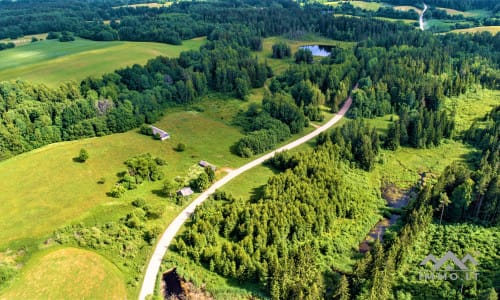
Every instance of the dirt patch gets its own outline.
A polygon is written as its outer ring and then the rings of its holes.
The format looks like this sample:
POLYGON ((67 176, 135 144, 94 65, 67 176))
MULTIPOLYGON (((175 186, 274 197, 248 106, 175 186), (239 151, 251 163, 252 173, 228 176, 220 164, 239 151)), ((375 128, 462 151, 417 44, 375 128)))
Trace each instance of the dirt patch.
POLYGON ((176 271, 176 268, 174 268, 169 270, 162 275, 161 289, 165 300, 213 300, 213 298, 204 290, 204 286, 197 288, 190 282, 185 281, 184 279, 180 277, 176 271))
POLYGON ((230 172, 234 171, 234 169, 227 167, 223 167, 219 169, 221 172, 229 173, 230 172))

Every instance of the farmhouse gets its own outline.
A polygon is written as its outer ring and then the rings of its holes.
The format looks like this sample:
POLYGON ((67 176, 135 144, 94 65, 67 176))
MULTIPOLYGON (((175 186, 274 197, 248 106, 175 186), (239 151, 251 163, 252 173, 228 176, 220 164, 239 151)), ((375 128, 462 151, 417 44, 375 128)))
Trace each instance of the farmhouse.
POLYGON ((153 135, 155 135, 159 134, 161 142, 162 141, 170 138, 170 135, 165 131, 158 128, 154 126, 151 126, 153 135))
POLYGON ((216 166, 207 162, 207 161, 202 160, 199 162, 199 166, 204 167, 202 168, 208 167, 212 167, 210 168, 214 171, 216 170, 216 166))
POLYGON ((189 187, 185 187, 177 191, 177 195, 179 195, 185 197, 186 197, 194 193, 192 189, 189 187))

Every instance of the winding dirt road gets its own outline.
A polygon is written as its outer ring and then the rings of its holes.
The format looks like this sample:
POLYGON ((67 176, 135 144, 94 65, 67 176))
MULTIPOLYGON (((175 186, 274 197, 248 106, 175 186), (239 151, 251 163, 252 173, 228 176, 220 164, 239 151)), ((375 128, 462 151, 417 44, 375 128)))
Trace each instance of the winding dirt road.
POLYGON ((197 206, 204 202, 209 196, 228 182, 246 171, 262 163, 275 155, 275 153, 292 149, 312 139, 328 129, 342 119, 352 103, 352 97, 349 96, 340 110, 334 117, 325 124, 308 134, 288 144, 258 158, 246 164, 241 167, 230 172, 224 177, 215 183, 209 188, 201 194, 174 219, 164 232, 159 241, 149 262, 139 296, 139 300, 143 300, 149 295, 154 293, 155 284, 162 260, 170 244, 178 231, 184 223, 191 215, 197 206))

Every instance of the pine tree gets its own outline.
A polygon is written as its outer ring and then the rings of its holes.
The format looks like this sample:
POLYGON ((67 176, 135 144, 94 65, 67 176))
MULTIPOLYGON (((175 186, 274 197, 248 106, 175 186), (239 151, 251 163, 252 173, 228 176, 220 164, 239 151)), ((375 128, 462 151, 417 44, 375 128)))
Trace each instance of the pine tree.
POLYGON ((345 275, 342 275, 340 280, 337 285, 336 290, 333 296, 334 299, 339 300, 349 300, 350 298, 349 284, 347 279, 345 275))

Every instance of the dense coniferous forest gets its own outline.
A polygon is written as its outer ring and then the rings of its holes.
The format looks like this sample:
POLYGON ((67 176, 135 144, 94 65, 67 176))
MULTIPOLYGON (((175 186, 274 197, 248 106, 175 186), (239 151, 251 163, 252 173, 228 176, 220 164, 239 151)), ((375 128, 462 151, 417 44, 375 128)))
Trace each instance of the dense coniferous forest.
POLYGON ((334 224, 343 220, 356 220, 359 224, 349 233, 363 236, 363 226, 369 224, 366 217, 377 205, 379 199, 376 191, 364 189, 362 184, 365 180, 363 173, 352 168, 341 157, 339 146, 335 145, 328 141, 314 150, 306 153, 290 154, 286 152, 277 155, 270 161, 270 165, 284 172, 270 178, 261 196, 249 203, 241 199, 236 199, 225 193, 216 193, 211 200, 196 210, 193 224, 176 241, 174 249, 183 255, 188 255, 195 261, 224 276, 235 278, 241 282, 248 281, 260 283, 273 299, 317 299, 323 296, 326 288, 323 283, 322 273, 328 271, 320 267, 329 260, 329 256, 349 251, 344 243, 346 239, 345 232, 339 236, 334 224), (351 185, 352 181, 360 184, 351 185))

